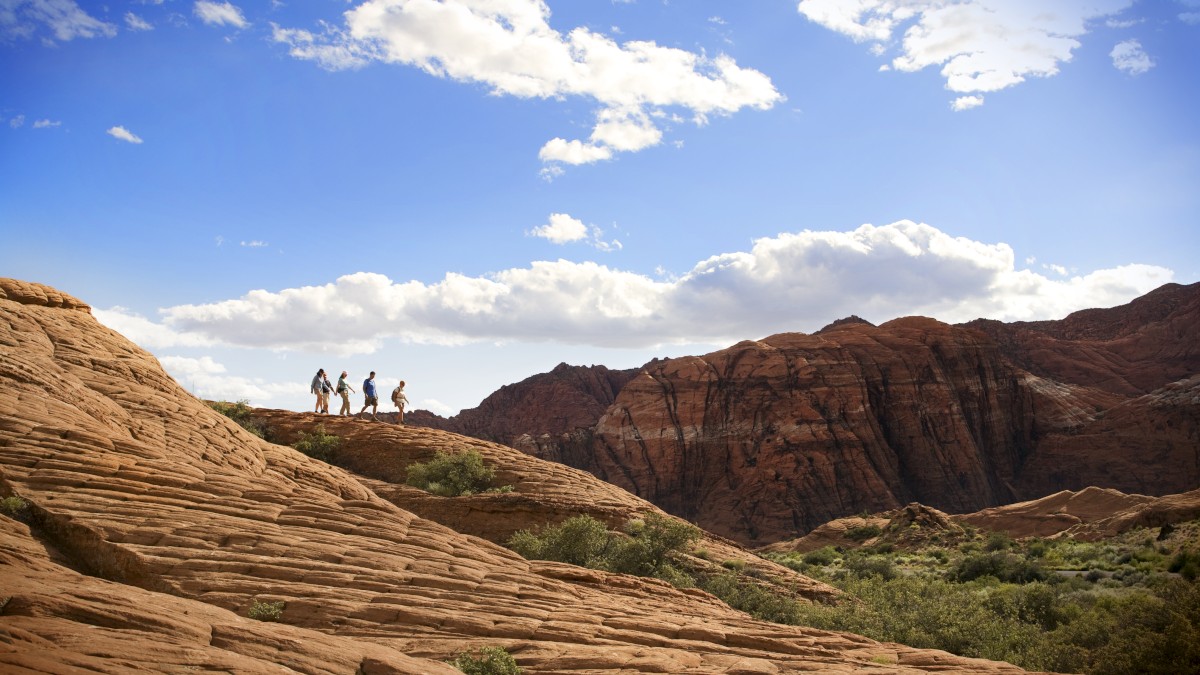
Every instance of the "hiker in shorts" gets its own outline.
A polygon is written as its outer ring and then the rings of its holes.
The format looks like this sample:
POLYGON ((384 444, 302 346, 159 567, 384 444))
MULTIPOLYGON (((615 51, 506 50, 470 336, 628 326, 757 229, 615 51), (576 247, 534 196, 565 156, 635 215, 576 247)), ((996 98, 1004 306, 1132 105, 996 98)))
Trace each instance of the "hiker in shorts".
POLYGON ((399 410, 398 417, 398 424, 404 424, 404 408, 408 401, 404 393, 405 382, 401 380, 398 385, 393 391, 391 395, 392 400, 399 410))
POLYGON ((354 391, 346 381, 348 374, 346 371, 342 371, 336 386, 335 392, 342 398, 342 405, 338 416, 347 416, 351 414, 351 407, 349 394, 354 391))
POLYGON ((360 415, 365 411, 367 407, 372 407, 372 412, 371 419, 378 421, 376 414, 377 412, 378 400, 374 380, 375 372, 371 371, 369 377, 363 383, 364 405, 359 414, 360 415))
POLYGON ((316 413, 321 412, 322 406, 322 390, 325 373, 324 369, 318 369, 318 370, 311 383, 310 392, 316 395, 316 403, 314 411, 316 413))

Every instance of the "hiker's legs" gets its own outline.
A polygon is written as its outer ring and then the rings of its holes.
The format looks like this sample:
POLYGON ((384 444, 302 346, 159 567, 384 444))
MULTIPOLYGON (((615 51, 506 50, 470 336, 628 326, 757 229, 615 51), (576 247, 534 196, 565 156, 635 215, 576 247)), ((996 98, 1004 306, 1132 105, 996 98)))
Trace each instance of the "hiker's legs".
POLYGON ((322 396, 320 392, 316 392, 316 402, 314 412, 320 412, 322 399, 322 396))
POLYGON ((351 407, 350 405, 349 396, 347 391, 343 391, 340 395, 342 399, 342 405, 338 415, 349 415, 351 407))

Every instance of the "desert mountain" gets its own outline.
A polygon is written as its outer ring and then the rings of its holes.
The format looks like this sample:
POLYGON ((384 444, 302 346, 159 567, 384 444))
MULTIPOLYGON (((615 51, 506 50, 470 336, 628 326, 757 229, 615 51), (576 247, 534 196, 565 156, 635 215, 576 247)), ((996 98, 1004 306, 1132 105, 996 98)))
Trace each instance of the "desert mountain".
MULTIPOLYGON (((454 673, 442 661, 464 648, 494 644, 509 649, 528 673, 574 672, 765 673, 810 672, 1019 672, 1011 666, 867 640, 858 636, 757 622, 700 591, 680 590, 661 582, 524 559, 483 538, 451 529, 396 504, 417 502, 388 479, 417 447, 477 444, 469 439, 434 430, 401 430, 367 422, 343 422, 353 461, 378 477, 366 478, 257 438, 191 396, 165 374, 153 357, 95 321, 85 303, 43 286, 0 278, 0 494, 25 501, 21 521, 0 515, 0 671, 29 673, 218 670, 225 672, 454 673), (255 603, 282 603, 279 624, 246 618, 255 603)), ((552 485, 581 501, 599 484, 585 481, 580 473, 527 460, 506 470, 518 496, 528 487, 532 496, 511 506, 536 510, 555 500, 552 485), (539 483, 529 475, 540 471, 550 476, 539 483)), ((510 516, 489 514, 495 503, 477 499, 462 508, 479 510, 478 531, 501 530, 510 516)), ((614 491, 599 494, 599 511, 642 508, 614 491)), ((504 455, 498 447, 482 446, 495 461, 504 455)), ((447 519, 476 522, 465 510, 447 519)))
POLYGON ((433 424, 505 443, 536 456, 582 468, 712 532, 746 544, 761 545, 799 536, 830 520, 856 513, 888 511, 915 501, 951 513, 965 513, 1092 486, 1153 495, 1187 492, 1200 484, 1200 285, 1169 284, 1122 307, 1077 312, 1060 321, 1006 324, 981 320, 958 327, 915 316, 875 326, 856 318, 836 322, 814 334, 780 334, 697 357, 652 361, 627 382, 598 416, 596 405, 607 401, 579 389, 570 396, 587 399, 590 414, 568 419, 562 410, 563 373, 587 371, 564 366, 511 387, 520 392, 520 412, 507 406, 512 393, 492 395, 478 408, 433 424), (459 426, 459 419, 471 420, 471 431, 459 426))

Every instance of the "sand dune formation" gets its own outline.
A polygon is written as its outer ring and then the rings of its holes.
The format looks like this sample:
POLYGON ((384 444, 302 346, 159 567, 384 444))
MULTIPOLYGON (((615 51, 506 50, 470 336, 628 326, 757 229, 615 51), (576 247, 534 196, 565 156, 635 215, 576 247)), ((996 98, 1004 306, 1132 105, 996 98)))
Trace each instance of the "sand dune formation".
POLYGON ((921 318, 875 327, 853 321, 812 336, 777 336, 701 357, 652 363, 640 372, 606 380, 611 397, 549 428, 509 429, 511 446, 445 430, 269 410, 255 412, 281 443, 319 425, 343 439, 337 467, 257 438, 181 389, 148 353, 97 322, 84 302, 39 284, 0 278, 0 496, 20 496, 29 506, 20 518, 0 516, 0 671, 18 673, 177 671, 348 673, 453 673, 444 661, 466 648, 504 646, 528 673, 1020 672, 1010 665, 872 641, 859 636, 755 621, 700 590, 675 588, 662 582, 522 558, 499 545, 515 531, 587 512, 614 526, 661 507, 705 525, 704 546, 716 560, 740 559, 765 585, 809 602, 838 602, 837 590, 757 557, 741 544, 770 543, 796 549, 838 537, 838 518, 867 509, 973 524, 1022 536, 1092 536, 1197 517, 1200 493, 1173 488, 1195 479, 1200 385, 1196 379, 1196 287, 1168 287, 1174 309, 1129 320, 1126 333, 1089 314, 1073 335, 1027 326, 950 327, 921 318), (479 451, 513 492, 439 498, 404 485, 405 468, 441 449, 479 451), (1101 481, 1057 489, 1056 467, 1084 465, 1084 441, 1092 451, 1092 472, 1071 473, 1081 481, 1136 473, 1146 487, 1128 495, 1101 481), (247 618, 252 604, 283 601, 279 623, 247 618), (1086 362, 1109 364, 1083 370, 1069 360, 1071 341, 1092 340, 1086 362), (575 468, 537 456, 584 457, 590 447, 591 465, 575 468), (713 467, 737 468, 718 489, 713 467), (1137 351, 1157 335, 1156 360, 1137 351), (761 439, 748 448, 737 435, 761 439), (644 464, 620 462, 640 453, 644 464), (918 462, 942 466, 921 473, 918 462))

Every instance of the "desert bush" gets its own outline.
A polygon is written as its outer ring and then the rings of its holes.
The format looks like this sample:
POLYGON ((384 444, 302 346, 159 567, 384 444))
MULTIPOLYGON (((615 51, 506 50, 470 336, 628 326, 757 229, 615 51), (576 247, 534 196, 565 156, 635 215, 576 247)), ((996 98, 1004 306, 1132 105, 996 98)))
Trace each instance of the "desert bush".
POLYGON ((1015 554, 1002 552, 993 552, 982 554, 974 554, 963 558, 949 573, 950 580, 961 582, 971 581, 986 576, 994 577, 1002 582, 1017 583, 1046 580, 1047 573, 1037 564, 1015 554))
POLYGON ((802 559, 805 564, 816 566, 827 566, 832 564, 838 559, 838 555, 835 549, 829 545, 824 547, 804 554, 802 559))
POLYGON ((552 560, 620 573, 659 578, 681 587, 692 586, 693 580, 675 561, 687 545, 699 538, 699 529, 687 523, 651 512, 642 519, 628 522, 624 534, 608 531, 602 522, 586 514, 573 517, 556 526, 545 527, 539 533, 524 529, 513 535, 507 543, 508 547, 526 558, 552 560))
POLYGON ((985 551, 992 552, 1003 551, 1012 548, 1015 544, 1014 540, 1008 535, 1002 532, 992 532, 988 537, 985 546, 985 551))
POLYGON ((17 495, 13 495, 0 499, 0 512, 13 518, 18 518, 23 516, 29 505, 27 501, 17 495))
POLYGON ((1179 551, 1171 560, 1167 568, 1169 572, 1178 573, 1186 579, 1190 581, 1194 581, 1200 573, 1200 554, 1187 551, 1179 551))
POLYGON ((281 601, 263 602, 255 601, 248 610, 247 617, 266 622, 278 622, 281 618, 285 603, 281 601))
POLYGON ((292 444, 293 448, 312 458, 328 463, 332 463, 340 446, 341 439, 337 436, 326 433, 323 426, 319 425, 314 432, 307 432, 302 434, 299 440, 292 444))
POLYGON ((878 536, 882 533, 882 529, 878 525, 868 524, 846 529, 845 536, 849 539, 856 542, 862 542, 878 536))
POLYGON ((495 471, 484 464, 482 456, 477 450, 467 450, 455 453, 450 453, 440 450, 427 462, 410 464, 407 470, 406 483, 434 494, 447 497, 464 496, 487 491, 495 477, 495 471))
POLYGON ((513 657, 504 649, 500 647, 483 647, 478 650, 460 653, 450 664, 467 675, 519 675, 523 671, 516 663, 513 657))
POLYGON ((886 556, 879 556, 856 554, 846 556, 843 560, 843 566, 849 574, 861 578, 876 576, 886 580, 894 579, 898 573, 894 562, 886 556))
POLYGON ((699 587, 717 597, 731 607, 747 613, 757 619, 796 626, 800 621, 800 603, 784 594, 768 590, 760 585, 747 580, 740 574, 734 571, 727 571, 706 578, 700 582, 699 587))
POLYGON ((208 403, 210 407, 233 421, 252 434, 265 440, 269 440, 269 431, 265 425, 254 418, 248 400, 243 399, 233 403, 226 401, 212 401, 208 403))
POLYGON ((506 544, 509 548, 528 559, 552 560, 592 568, 603 568, 610 549, 613 545, 611 536, 604 523, 586 513, 573 517, 556 526, 545 527, 539 534, 528 530, 517 531, 506 544))

